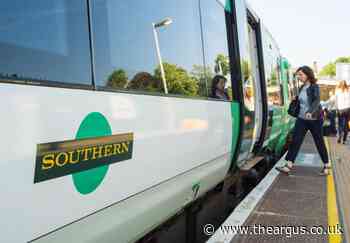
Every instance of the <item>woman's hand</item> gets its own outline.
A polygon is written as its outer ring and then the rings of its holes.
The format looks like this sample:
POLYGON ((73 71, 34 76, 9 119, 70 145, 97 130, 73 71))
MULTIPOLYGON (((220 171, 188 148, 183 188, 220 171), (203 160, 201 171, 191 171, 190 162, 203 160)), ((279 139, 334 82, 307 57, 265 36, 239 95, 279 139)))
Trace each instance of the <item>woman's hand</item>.
POLYGON ((310 113, 306 113, 305 115, 307 119, 311 119, 312 118, 312 114, 310 113))

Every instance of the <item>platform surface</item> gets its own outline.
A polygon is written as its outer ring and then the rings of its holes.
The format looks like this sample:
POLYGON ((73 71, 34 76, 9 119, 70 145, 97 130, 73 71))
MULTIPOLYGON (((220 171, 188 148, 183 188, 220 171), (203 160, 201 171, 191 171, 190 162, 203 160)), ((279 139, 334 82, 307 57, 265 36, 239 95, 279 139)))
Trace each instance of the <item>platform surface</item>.
POLYGON ((301 233, 302 227, 306 227, 307 230, 311 230, 311 227, 316 226, 328 227, 327 210, 327 183, 326 178, 318 175, 322 165, 310 135, 308 135, 305 140, 296 162, 296 164, 290 176, 280 174, 274 182, 259 204, 252 212, 245 224, 247 226, 255 226, 261 228, 259 233, 259 229, 254 232, 246 234, 239 234, 231 241, 235 243, 266 242, 307 242, 324 243, 328 242, 328 235, 322 234, 316 235, 308 234, 295 234, 298 230, 301 233), (271 234, 267 233, 268 227, 275 231, 271 234), (289 226, 284 231, 282 226, 289 226))
MULTIPOLYGON (((291 175, 287 176, 278 172, 274 168, 242 202, 214 234, 208 243, 243 243, 264 242, 268 243, 281 242, 289 243, 300 242, 308 242, 323 243, 328 242, 341 243, 345 233, 342 223, 349 225, 339 219, 343 213, 350 213, 346 210, 340 213, 338 200, 343 199, 345 204, 350 201, 350 187, 345 185, 350 185, 350 165, 346 163, 337 161, 333 172, 328 176, 318 175, 323 166, 311 136, 308 133, 299 153, 291 175), (338 198, 335 192, 347 194, 345 198, 338 198), (346 171, 342 166, 348 166, 346 171), (340 179, 335 184, 335 178, 340 179), (334 175, 339 172, 339 176, 334 175)), ((332 161, 334 152, 339 158, 340 152, 335 150, 332 138, 326 138, 332 161)), ((345 147, 343 153, 349 152, 345 147)))
POLYGON ((344 226, 344 235, 343 233, 344 242, 350 242, 350 143, 345 145, 337 143, 336 138, 333 137, 328 139, 330 146, 331 157, 333 162, 333 167, 335 182, 336 191, 339 207, 339 217, 341 222, 344 226))

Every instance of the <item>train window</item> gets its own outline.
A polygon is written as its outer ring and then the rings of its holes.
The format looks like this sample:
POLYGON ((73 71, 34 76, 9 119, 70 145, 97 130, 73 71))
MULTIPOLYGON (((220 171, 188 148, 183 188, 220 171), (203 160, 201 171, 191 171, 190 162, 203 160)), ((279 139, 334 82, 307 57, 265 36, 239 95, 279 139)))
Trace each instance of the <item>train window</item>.
POLYGON ((0 17, 0 76, 3 78, 27 80, 39 80, 86 84, 91 85, 91 65, 87 16, 87 10, 86 1, 82 0, 58 0, 54 1, 40 0, 33 1, 13 0, 5 0, 1 2, 0 17))
POLYGON ((283 104, 282 100, 282 96, 280 72, 280 59, 279 52, 277 48, 274 44, 270 44, 272 43, 268 41, 265 43, 264 54, 265 70, 266 76, 267 88, 268 104, 271 105, 281 105, 283 104))
POLYGON ((201 8, 203 35, 204 50, 206 63, 206 67, 201 67, 199 72, 205 75, 197 75, 199 76, 205 77, 201 83, 200 81, 200 92, 204 95, 209 94, 210 97, 217 98, 219 97, 213 93, 215 89, 212 89, 213 83, 212 84, 213 78, 217 75, 223 75, 227 80, 226 91, 230 99, 232 99, 232 92, 230 74, 230 66, 228 54, 228 47, 225 14, 225 6, 219 1, 215 1, 201 0, 200 4, 201 8))
POLYGON ((166 87, 169 94, 188 96, 199 96, 199 80, 195 74, 198 69, 203 66, 203 60, 200 21, 198 0, 181 0, 173 1, 151 0, 146 1, 126 0, 94 0, 92 4, 94 51, 96 70, 96 82, 98 86, 116 89, 164 93, 166 87))
POLYGON ((290 102, 294 96, 296 96, 295 92, 294 83, 292 77, 293 76, 290 69, 287 69, 287 79, 288 85, 289 97, 288 97, 290 102))

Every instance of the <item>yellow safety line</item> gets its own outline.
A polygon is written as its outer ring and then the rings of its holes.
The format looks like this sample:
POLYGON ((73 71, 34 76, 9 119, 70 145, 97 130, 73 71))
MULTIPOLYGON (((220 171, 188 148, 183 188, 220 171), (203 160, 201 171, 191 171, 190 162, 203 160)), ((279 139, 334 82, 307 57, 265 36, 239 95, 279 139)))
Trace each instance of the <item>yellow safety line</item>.
MULTIPOLYGON (((330 243, 340 243, 342 240, 341 234, 336 234, 338 233, 334 231, 335 230, 340 227, 336 198, 335 183, 334 185, 333 171, 331 171, 329 175, 327 177, 327 195, 328 215, 328 224, 329 230, 334 230, 333 231, 333 232, 329 232, 328 236, 329 240, 330 243)), ((329 151, 330 147, 329 146, 328 139, 325 139, 326 141, 327 150, 329 151)))

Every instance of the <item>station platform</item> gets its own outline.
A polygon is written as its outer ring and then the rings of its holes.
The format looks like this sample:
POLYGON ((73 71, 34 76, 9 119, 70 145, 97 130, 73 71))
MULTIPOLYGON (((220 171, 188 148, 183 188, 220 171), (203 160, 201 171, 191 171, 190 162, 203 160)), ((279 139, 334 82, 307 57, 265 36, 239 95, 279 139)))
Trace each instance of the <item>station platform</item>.
MULTIPOLYGON (((216 243, 281 242, 289 243, 293 242, 311 242, 320 243, 327 242, 342 243, 349 242, 350 212, 350 170, 350 145, 337 144, 336 138, 330 137, 325 138, 332 163, 332 172, 327 176, 318 175, 322 167, 322 163, 309 133, 305 139, 292 172, 289 176, 282 174, 273 168, 260 183, 250 192, 225 221, 215 232, 207 242, 216 243)), ((280 166, 283 161, 279 161, 275 166, 280 166)))

